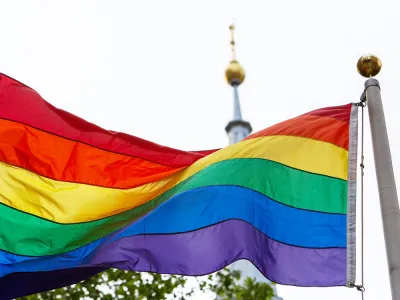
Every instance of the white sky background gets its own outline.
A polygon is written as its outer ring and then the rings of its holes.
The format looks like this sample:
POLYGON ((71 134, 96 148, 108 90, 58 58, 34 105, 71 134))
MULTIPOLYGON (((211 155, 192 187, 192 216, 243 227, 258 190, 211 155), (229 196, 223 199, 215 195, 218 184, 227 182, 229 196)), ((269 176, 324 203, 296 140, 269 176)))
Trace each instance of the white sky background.
MULTIPOLYGON (((224 82, 224 71, 230 59, 229 34, 228 27, 232 20, 236 22, 237 57, 246 70, 246 80, 239 90, 243 115, 257 131, 276 123, 317 108, 358 101, 365 81, 356 71, 355 64, 361 55, 372 52, 380 57, 384 65, 378 78, 381 84, 396 176, 400 165, 400 142, 398 112, 398 97, 400 74, 400 44, 398 40, 400 25, 400 9, 396 1, 337 0, 333 1, 188 1, 90 1, 86 0, 66 1, 0 0, 0 70, 34 88, 49 102, 108 129, 126 132, 162 144, 186 150, 196 150, 223 147, 228 143, 224 128, 233 115, 232 89, 224 82)), ((366 222, 365 273, 366 299, 391 299, 379 205, 367 117, 366 130, 366 222)), ((360 299, 357 290, 344 288, 303 288, 278 286, 278 292, 285 300, 304 299, 360 299)))

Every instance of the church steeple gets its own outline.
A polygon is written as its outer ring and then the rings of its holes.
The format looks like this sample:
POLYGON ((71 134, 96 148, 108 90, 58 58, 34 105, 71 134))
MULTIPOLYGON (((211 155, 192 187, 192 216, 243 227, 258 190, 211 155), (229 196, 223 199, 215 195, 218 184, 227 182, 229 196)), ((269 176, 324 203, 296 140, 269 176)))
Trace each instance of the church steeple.
POLYGON ((231 42, 230 42, 232 50, 232 59, 230 63, 225 72, 225 76, 228 83, 232 86, 233 90, 234 106, 234 111, 233 118, 227 125, 225 129, 228 135, 229 139, 229 144, 233 144, 239 142, 250 134, 252 130, 251 126, 249 122, 243 120, 242 117, 239 99, 238 88, 243 82, 245 78, 245 73, 243 68, 236 59, 235 47, 234 32, 235 28, 233 24, 229 28, 231 32, 231 42))

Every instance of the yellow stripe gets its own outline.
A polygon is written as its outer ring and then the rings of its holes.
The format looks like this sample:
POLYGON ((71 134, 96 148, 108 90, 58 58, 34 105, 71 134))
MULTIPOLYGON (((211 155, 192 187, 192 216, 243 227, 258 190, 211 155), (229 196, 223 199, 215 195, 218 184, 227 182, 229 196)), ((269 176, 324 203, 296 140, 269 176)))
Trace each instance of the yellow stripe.
POLYGON ((131 209, 148 201, 161 194, 199 171, 212 164, 223 160, 235 158, 262 158, 272 160, 289 166, 307 171, 326 175, 347 180, 347 158, 348 154, 346 150, 328 143, 317 141, 311 139, 285 136, 270 136, 246 140, 218 151, 198 161, 189 167, 163 180, 124 190, 57 181, 45 178, 26 170, 0 163, 0 202, 19 210, 61 223, 73 223, 90 221, 99 219, 131 209))

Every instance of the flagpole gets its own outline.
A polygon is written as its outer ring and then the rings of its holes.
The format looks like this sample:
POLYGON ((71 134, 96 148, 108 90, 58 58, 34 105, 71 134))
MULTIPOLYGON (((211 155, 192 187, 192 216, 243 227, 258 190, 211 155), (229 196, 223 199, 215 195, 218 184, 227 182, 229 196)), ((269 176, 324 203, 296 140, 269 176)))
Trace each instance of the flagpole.
POLYGON ((378 74, 381 68, 381 62, 376 56, 368 55, 360 58, 357 65, 359 73, 365 77, 370 77, 365 83, 365 94, 368 108, 376 173, 380 202, 388 266, 392 296, 392 300, 400 300, 400 212, 390 148, 381 96, 379 81, 372 77, 378 74))

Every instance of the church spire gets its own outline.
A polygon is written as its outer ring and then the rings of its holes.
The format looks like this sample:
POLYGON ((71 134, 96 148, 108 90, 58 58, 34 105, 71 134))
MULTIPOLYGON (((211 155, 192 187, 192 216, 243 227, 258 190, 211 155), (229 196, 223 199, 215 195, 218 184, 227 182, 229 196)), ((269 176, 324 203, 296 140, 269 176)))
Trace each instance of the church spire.
POLYGON ((243 82, 245 78, 245 73, 243 68, 236 59, 235 46, 234 32, 235 28, 233 24, 229 28, 231 32, 231 39, 232 59, 230 63, 225 72, 225 76, 228 83, 232 86, 233 90, 234 110, 233 118, 227 125, 225 129, 228 135, 229 139, 229 144, 233 144, 238 142, 243 139, 250 134, 252 130, 251 126, 249 122, 243 120, 242 117, 239 99, 238 88, 243 82))

